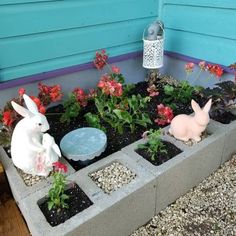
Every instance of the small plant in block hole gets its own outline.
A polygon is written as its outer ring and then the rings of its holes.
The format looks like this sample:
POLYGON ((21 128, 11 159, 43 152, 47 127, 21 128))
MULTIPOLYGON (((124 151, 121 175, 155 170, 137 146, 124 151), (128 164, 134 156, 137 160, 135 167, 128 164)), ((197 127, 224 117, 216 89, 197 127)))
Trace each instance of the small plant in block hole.
POLYGON ((48 193, 48 196, 40 200, 39 200, 38 204, 45 217, 51 226, 56 226, 64 222, 73 216, 80 212, 81 212, 93 204, 86 194, 73 182, 69 183, 68 182, 65 175, 64 175, 67 171, 67 166, 60 162, 53 163, 54 167, 53 181, 52 186, 48 193))
POLYGON ((173 157, 181 153, 181 150, 171 143, 163 140, 161 139, 162 131, 161 129, 155 130, 151 129, 148 131, 144 132, 142 136, 145 141, 146 139, 146 144, 139 144, 136 151, 139 154, 154 165, 158 166, 167 161, 173 157))
POLYGON ((145 144, 139 144, 138 147, 140 149, 146 149, 147 151, 151 156, 151 160, 155 160, 156 156, 157 156, 158 152, 163 153, 167 153, 166 148, 165 150, 165 146, 163 143, 161 139, 161 130, 155 130, 151 129, 151 130, 145 132, 143 135, 144 138, 147 139, 147 143, 145 144))
POLYGON ((67 171, 67 166, 63 164, 60 162, 56 162, 52 164, 54 165, 55 171, 53 175, 53 183, 52 187, 49 191, 49 195, 48 208, 50 210, 54 207, 58 209, 59 210, 62 208, 68 208, 68 204, 64 201, 70 198, 69 197, 69 196, 65 194, 65 189, 67 181, 66 180, 66 176, 63 175, 63 171, 65 174, 67 171))

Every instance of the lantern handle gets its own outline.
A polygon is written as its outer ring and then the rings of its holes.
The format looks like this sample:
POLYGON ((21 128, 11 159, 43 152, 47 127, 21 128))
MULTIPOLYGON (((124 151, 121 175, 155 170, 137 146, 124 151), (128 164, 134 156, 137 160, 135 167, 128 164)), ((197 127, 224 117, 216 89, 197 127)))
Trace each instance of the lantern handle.
MULTIPOLYGON (((165 38, 165 34, 164 25, 161 20, 158 20, 156 21, 161 29, 162 29, 163 33, 163 40, 165 38)), ((145 40, 144 36, 146 29, 146 27, 143 32, 143 40, 145 40)), ((149 27, 151 24, 148 26, 149 27)), ((153 23, 152 22, 152 24, 153 24, 153 23)))

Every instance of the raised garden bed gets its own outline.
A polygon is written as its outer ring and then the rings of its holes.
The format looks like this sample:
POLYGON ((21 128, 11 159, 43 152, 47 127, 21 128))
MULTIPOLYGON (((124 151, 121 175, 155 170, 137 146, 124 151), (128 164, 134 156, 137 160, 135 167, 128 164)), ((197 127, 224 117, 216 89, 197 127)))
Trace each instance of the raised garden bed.
MULTIPOLYGON (((102 122, 105 127, 108 138, 108 146, 106 151, 94 160, 92 164, 86 167, 79 162, 69 161, 69 168, 68 179, 76 184, 86 195, 90 206, 69 218, 63 223, 52 227, 45 217, 39 206, 47 195, 52 181, 50 177, 32 186, 26 186, 3 148, 1 148, 1 158, 4 165, 13 194, 26 220, 32 235, 94 235, 98 236, 111 235, 128 235, 134 230, 145 223, 158 212, 174 201, 218 168, 224 162, 230 158, 231 154, 235 151, 236 135, 236 120, 227 125, 211 120, 207 128, 208 135, 200 142, 190 146, 180 141, 176 140, 168 134, 168 126, 164 128, 161 138, 166 144, 174 145, 178 151, 174 154, 172 158, 168 157, 165 161, 154 161, 155 166, 149 162, 139 154, 146 155, 138 150, 137 145, 146 142, 140 137, 144 130, 151 128, 155 129, 160 127, 156 124, 138 128, 132 133, 128 129, 121 135, 108 125, 102 122), (131 173, 128 179, 111 187, 106 191, 99 182, 96 174, 102 172, 113 172, 108 169, 118 164, 120 171, 131 173)), ((58 143, 66 133, 76 128, 88 126, 82 115, 95 110, 94 104, 92 103, 81 111, 81 115, 77 119, 73 119, 69 124, 61 124, 57 114, 48 116, 51 124, 51 133, 58 143)), ((160 96, 153 97, 146 110, 153 121, 156 117, 156 106, 165 98, 160 87, 160 96)), ((138 94, 147 95, 147 83, 143 82, 136 85, 135 89, 130 91, 131 94, 138 94)), ((191 107, 178 103, 175 115, 182 113, 192 113, 191 107)), ((48 110, 52 113, 63 111, 61 105, 48 110)), ((207 100, 194 93, 195 98, 202 105, 207 100)), ((106 178, 113 178, 111 174, 106 178)))
POLYGON ((168 135, 163 135, 162 139, 175 144, 182 152, 170 160, 159 166, 155 166, 148 162, 135 152, 138 143, 143 143, 142 139, 126 147, 122 151, 111 155, 69 176, 70 180, 75 182, 85 193, 93 203, 89 208, 67 220, 64 224, 59 225, 52 228, 45 219, 37 204, 40 199, 44 198, 47 193, 49 186, 29 195, 22 199, 19 205, 33 235, 76 235, 76 232, 85 235, 129 235, 134 229, 148 221, 153 216, 186 192, 218 168, 229 156, 235 149, 233 145, 230 146, 229 139, 236 141, 236 135, 227 135, 232 127, 236 127, 236 122, 232 122, 231 127, 211 121, 207 130, 212 134, 201 142, 190 147, 179 141, 177 141, 168 135), (89 175, 110 165, 116 162, 121 163, 137 175, 129 184, 125 185, 108 195, 103 192, 89 176, 89 175), (227 156, 224 150, 227 148, 227 156))

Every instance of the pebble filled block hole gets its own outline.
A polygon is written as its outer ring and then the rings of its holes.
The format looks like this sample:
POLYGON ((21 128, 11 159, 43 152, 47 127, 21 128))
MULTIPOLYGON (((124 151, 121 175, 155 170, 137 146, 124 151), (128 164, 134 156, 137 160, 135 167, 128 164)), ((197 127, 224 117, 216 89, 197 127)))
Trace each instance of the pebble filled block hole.
POLYGON ((133 180, 135 179, 136 175, 136 173, 135 173, 125 166, 118 162, 114 162, 109 165, 103 168, 89 174, 89 177, 95 182, 97 186, 103 190, 105 194, 110 194, 123 186, 128 184, 133 180))

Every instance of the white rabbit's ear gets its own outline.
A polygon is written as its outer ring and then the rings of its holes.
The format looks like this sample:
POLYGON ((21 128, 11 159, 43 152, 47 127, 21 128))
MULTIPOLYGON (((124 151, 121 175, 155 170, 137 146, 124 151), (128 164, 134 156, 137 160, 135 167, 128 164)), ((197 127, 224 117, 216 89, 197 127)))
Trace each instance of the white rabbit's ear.
POLYGON ((210 99, 206 104, 203 109, 204 112, 208 113, 210 110, 212 102, 212 99, 210 99))
POLYGON ((35 103, 28 95, 24 94, 23 93, 23 98, 27 108, 30 109, 28 110, 34 114, 38 114, 39 113, 38 110, 37 105, 35 103))
POLYGON ((200 110, 201 110, 200 106, 192 99, 191 101, 191 105, 193 110, 195 113, 200 110))
POLYGON ((52 147, 56 154, 60 157, 61 157, 61 152, 57 144, 53 144, 52 147))
POLYGON ((11 104, 15 111, 19 114, 24 117, 30 117, 34 116, 34 114, 22 106, 19 105, 13 101, 11 101, 11 104))

